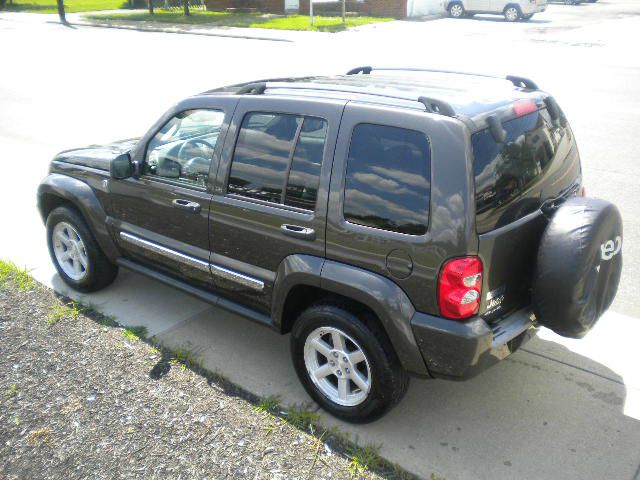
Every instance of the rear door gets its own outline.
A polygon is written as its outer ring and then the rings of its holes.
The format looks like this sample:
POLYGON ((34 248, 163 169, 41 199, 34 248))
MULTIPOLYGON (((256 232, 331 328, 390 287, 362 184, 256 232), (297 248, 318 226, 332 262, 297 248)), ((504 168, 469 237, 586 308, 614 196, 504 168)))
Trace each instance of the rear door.
POLYGON ((211 260, 215 284, 224 295, 260 311, 269 312, 271 307, 271 297, 277 270, 284 259, 291 254, 306 254, 325 258, 325 228, 329 182, 336 139, 344 105, 344 101, 322 101, 254 96, 241 99, 237 108, 227 138, 211 204, 210 235, 213 252, 211 260))
POLYGON ((472 135, 472 142, 475 184, 476 227, 479 238, 479 254, 484 266, 483 298, 480 307, 480 312, 489 320, 528 303, 531 280, 540 238, 548 222, 541 209, 544 203, 555 198, 579 194, 581 190, 581 174, 579 154, 571 129, 565 122, 553 121, 545 108, 501 123, 507 135, 503 143, 496 142, 488 130, 482 130, 472 135))

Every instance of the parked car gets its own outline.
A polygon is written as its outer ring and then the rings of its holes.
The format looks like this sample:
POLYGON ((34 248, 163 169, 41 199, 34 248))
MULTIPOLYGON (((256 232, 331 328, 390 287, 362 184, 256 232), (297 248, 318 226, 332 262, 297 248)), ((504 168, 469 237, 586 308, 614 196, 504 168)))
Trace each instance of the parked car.
POLYGON ((545 11, 547 6, 547 0, 450 0, 447 4, 447 10, 452 18, 458 18, 469 17, 478 14, 494 14, 503 15, 507 21, 511 22, 531 20, 534 14, 545 11))
POLYGON ((46 226, 50 255, 61 278, 77 291, 90 292, 109 286, 121 266, 160 281, 282 333, 290 333, 293 367, 310 396, 334 415, 353 422, 372 421, 401 400, 411 377, 468 379, 513 352, 531 338, 541 324, 571 338, 585 335, 614 299, 621 272, 622 224, 617 208, 607 202, 584 197, 580 160, 574 134, 556 100, 523 77, 500 78, 445 71, 360 67, 345 75, 267 80, 220 88, 183 100, 162 116, 141 139, 65 151, 56 156, 38 191, 38 205, 46 226))

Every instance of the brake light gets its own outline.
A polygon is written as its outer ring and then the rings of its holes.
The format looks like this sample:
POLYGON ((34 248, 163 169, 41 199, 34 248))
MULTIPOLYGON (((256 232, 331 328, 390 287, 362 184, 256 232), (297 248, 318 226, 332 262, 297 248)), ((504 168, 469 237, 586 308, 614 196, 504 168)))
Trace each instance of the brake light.
POLYGON ((538 106, 534 101, 530 100, 518 100, 512 104, 513 111, 517 117, 523 116, 527 114, 532 113, 538 110, 538 106))
POLYGON ((582 197, 586 197, 586 189, 583 185, 583 187, 581 187, 581 195, 582 197))
POLYGON ((477 313, 481 298, 482 274, 482 263, 478 257, 464 257, 450 260, 445 263, 440 273, 438 288, 438 300, 440 313, 443 317, 451 319, 464 319, 472 316, 477 313))

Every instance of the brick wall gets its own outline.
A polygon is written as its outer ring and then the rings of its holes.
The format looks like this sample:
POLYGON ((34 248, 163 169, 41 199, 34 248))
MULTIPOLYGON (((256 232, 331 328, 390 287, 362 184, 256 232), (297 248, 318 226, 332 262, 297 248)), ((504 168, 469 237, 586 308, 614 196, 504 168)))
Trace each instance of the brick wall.
MULTIPOLYGON (((346 0, 346 11, 351 12, 357 12, 361 15, 370 16, 378 16, 404 18, 407 14, 407 0, 366 0, 362 2, 351 0, 346 0)), ((341 11, 341 1, 326 3, 314 3, 314 13, 319 14, 323 12, 330 12, 335 13, 341 11)), ((309 13, 309 0, 300 0, 300 13, 305 14, 309 13)))
POLYGON ((284 0, 205 0, 205 3, 207 10, 223 10, 229 8, 247 9, 254 8, 262 12, 273 13, 284 13, 284 0))
MULTIPOLYGON (((401 18, 406 17, 407 13, 407 0, 366 0, 362 2, 351 0, 347 0, 345 9, 349 12, 357 12, 361 15, 374 16, 396 17, 401 18)), ((275 13, 284 13, 284 0, 204 0, 208 10, 223 10, 227 8, 237 8, 241 9, 254 8, 264 12, 275 13)), ((319 14, 323 12, 330 12, 335 13, 341 11, 341 3, 338 1, 329 3, 320 3, 314 4, 314 13, 319 14)), ((300 0, 300 13, 305 15, 309 13, 309 0, 300 0)))

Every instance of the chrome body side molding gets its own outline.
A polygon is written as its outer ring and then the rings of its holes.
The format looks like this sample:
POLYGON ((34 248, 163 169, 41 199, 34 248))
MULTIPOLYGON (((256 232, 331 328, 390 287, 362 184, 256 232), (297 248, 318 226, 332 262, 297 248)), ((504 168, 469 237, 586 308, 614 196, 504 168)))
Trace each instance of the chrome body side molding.
POLYGON ((264 282, 260 280, 226 268, 185 254, 139 237, 123 231, 119 235, 124 241, 171 259, 175 261, 203 271, 209 272, 214 275, 237 283, 252 289, 260 291, 264 290, 264 282))

